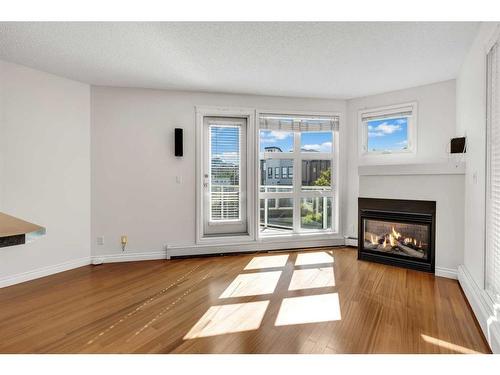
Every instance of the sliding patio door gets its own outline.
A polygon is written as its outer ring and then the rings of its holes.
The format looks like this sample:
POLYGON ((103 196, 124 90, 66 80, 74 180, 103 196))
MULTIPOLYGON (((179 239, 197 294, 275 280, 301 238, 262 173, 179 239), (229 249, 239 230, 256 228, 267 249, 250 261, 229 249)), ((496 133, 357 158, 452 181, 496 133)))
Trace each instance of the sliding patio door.
POLYGON ((203 236, 239 235, 248 233, 247 212, 247 183, 246 179, 247 173, 247 122, 246 118, 204 117, 203 124, 203 148, 204 152, 203 159, 203 236))

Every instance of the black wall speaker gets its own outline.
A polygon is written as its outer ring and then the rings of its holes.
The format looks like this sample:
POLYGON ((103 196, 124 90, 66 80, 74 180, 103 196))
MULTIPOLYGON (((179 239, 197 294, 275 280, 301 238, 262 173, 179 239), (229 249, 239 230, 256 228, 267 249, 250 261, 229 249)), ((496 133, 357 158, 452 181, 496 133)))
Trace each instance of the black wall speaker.
POLYGON ((175 156, 178 157, 182 157, 183 155, 183 129, 179 128, 175 128, 175 156))
POLYGON ((451 139, 450 152, 451 154, 462 153, 466 153, 466 138, 464 137, 459 137, 457 138, 453 138, 451 139))

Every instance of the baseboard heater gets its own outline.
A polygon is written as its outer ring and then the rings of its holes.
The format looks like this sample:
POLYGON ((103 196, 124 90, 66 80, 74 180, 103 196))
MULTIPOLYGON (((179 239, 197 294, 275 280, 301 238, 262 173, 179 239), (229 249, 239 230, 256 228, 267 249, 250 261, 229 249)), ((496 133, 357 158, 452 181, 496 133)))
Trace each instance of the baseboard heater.
POLYGON ((333 245, 331 246, 306 246, 299 248, 280 249, 266 250, 253 250, 233 252, 221 252, 201 254, 179 255, 170 256, 170 260, 179 259, 201 258, 210 257, 217 257, 226 256, 241 255, 264 254, 269 253, 292 252, 296 252, 303 251, 307 249, 318 249, 327 247, 332 248, 344 247, 344 245, 333 245))

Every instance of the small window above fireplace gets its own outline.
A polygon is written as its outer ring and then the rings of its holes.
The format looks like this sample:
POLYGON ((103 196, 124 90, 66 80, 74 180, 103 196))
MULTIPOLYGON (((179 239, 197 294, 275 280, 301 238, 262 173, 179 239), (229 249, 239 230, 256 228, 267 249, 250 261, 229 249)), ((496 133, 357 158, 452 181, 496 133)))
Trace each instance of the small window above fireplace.
POLYGON ((362 110, 359 112, 360 136, 360 156, 381 155, 385 155, 407 153, 416 153, 417 102, 362 110))

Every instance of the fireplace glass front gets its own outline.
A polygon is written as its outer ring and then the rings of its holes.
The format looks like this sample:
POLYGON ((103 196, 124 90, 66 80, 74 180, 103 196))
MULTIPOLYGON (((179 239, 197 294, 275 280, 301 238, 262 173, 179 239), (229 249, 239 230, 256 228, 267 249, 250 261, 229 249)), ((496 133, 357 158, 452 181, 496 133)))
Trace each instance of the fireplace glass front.
POLYGON ((363 221, 364 234, 363 239, 364 250, 377 252, 422 260, 427 260, 429 255, 430 237, 430 225, 421 223, 410 223, 390 221, 368 218, 364 218, 363 221))

